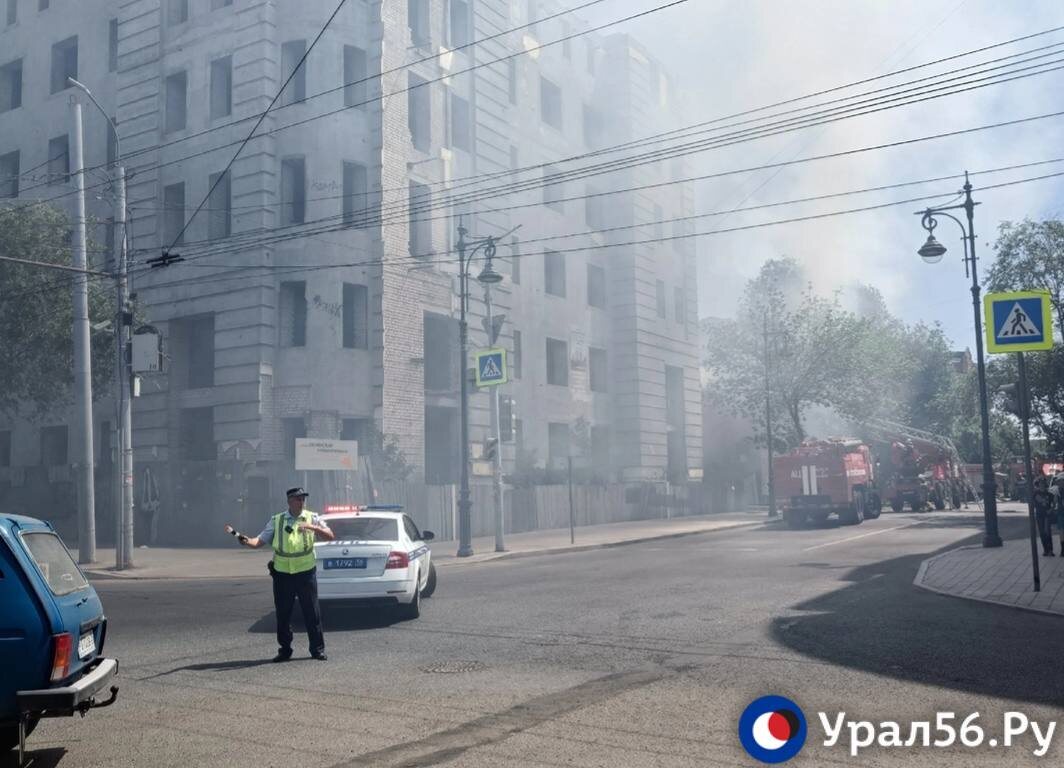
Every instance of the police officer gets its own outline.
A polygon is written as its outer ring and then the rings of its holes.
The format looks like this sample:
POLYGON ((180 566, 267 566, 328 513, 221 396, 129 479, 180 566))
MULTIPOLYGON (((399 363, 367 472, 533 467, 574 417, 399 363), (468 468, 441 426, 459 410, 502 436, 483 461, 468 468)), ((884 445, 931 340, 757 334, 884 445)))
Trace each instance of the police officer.
POLYGON ((321 661, 326 660, 317 585, 314 545, 316 535, 326 540, 334 540, 334 534, 321 517, 303 506, 309 494, 302 488, 297 486, 286 491, 288 509, 271 517, 262 532, 254 538, 235 532, 228 524, 226 530, 234 533, 242 545, 254 548, 271 545, 274 553, 269 569, 273 580, 273 592, 277 623, 278 654, 273 658, 273 662, 287 662, 292 656, 291 614, 298 596, 309 640, 311 657, 321 661))

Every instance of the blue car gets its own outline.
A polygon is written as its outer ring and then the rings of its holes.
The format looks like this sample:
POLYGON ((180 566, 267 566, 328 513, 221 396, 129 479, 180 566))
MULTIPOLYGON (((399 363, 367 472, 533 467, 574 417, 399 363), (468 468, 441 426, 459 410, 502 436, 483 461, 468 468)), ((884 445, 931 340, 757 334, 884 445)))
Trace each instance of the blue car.
POLYGON ((112 704, 117 696, 117 661, 102 656, 107 624, 99 598, 50 524, 30 517, 0 514, 0 637, 0 754, 19 747, 19 765, 24 760, 25 738, 43 717, 85 715, 90 708, 112 704))

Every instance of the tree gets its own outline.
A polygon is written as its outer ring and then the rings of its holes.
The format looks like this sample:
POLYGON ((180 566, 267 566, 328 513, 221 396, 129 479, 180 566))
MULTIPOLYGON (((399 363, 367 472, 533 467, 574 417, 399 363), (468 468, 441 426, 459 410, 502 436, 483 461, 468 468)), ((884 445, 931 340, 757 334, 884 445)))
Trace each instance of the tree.
MULTIPOLYGON (((0 261, 0 414, 36 418, 67 404, 72 400, 73 362, 71 276, 55 270, 0 261)), ((37 205, 14 212, 4 210, 0 216, 0 255, 55 264, 71 265, 72 258, 69 240, 70 224, 65 214, 49 206, 37 205)), ((113 371, 113 335, 105 330, 92 333, 92 362, 94 395, 99 396, 107 390, 113 371)), ((113 320, 114 307, 110 296, 111 282, 89 278, 89 305, 90 323, 97 324, 113 320)))
MULTIPOLYGON (((387 436, 379 430, 374 428, 370 434, 369 459, 375 480, 386 481, 406 481, 413 471, 400 447, 393 436, 387 436)), ((360 452, 364 450, 363 446, 359 445, 360 452)))
POLYGON ((732 413, 752 418, 760 433, 765 433, 765 372, 767 356, 774 417, 773 426, 780 443, 777 448, 798 443, 806 436, 802 418, 809 407, 816 405, 835 407, 858 400, 855 390, 870 381, 870 373, 861 359, 859 341, 866 332, 867 324, 841 307, 837 296, 830 299, 816 296, 810 288, 799 289, 805 280, 801 267, 793 259, 767 261, 756 278, 746 286, 736 320, 715 319, 706 324, 707 348, 706 366, 710 376, 709 397, 732 413))
POLYGON ((978 414, 971 400, 962 404, 948 341, 939 327, 922 324, 908 326, 891 314, 878 290, 868 285, 854 285, 827 298, 816 295, 806 281, 800 264, 790 259, 767 262, 758 276, 749 282, 743 295, 737 320, 713 319, 705 322, 709 402, 720 403, 726 411, 751 419, 761 445, 765 431, 765 324, 769 328, 768 345, 769 376, 777 451, 796 444, 806 436, 805 418, 819 417, 822 429, 838 429, 825 424, 842 416, 854 423, 849 427, 859 433, 858 424, 877 418, 901 423, 952 437, 973 423, 956 419, 959 410, 970 410, 978 433, 978 414))
MULTIPOLYGON (((996 258, 988 273, 987 286, 988 291, 1004 291, 1042 289, 1049 290, 1058 335, 1064 328, 1064 222, 1056 220, 1037 222, 1026 220, 1020 223, 1006 222, 1001 225, 995 246, 996 258)), ((1058 343, 1052 350, 1026 355, 1032 421, 1047 438, 1053 451, 1064 451, 1064 346, 1058 343)), ((1013 355, 995 358, 989 367, 1007 381, 1016 381, 1016 363, 1013 355)))

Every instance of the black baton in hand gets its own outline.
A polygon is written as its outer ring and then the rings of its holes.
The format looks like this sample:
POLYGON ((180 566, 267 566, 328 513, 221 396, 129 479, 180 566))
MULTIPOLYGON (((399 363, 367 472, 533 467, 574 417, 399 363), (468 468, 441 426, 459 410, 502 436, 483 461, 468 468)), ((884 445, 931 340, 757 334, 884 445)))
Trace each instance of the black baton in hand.
POLYGON ((236 537, 241 544, 246 543, 249 537, 239 532, 229 524, 225 524, 225 531, 236 537))

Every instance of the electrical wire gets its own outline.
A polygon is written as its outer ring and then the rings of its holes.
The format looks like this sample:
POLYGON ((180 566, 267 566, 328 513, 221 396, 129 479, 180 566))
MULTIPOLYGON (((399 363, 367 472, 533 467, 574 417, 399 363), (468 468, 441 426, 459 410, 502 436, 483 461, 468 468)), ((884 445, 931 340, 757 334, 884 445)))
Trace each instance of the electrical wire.
POLYGON ((274 95, 265 111, 259 116, 251 130, 241 143, 221 173, 217 174, 216 178, 207 193, 179 231, 168 249, 164 249, 164 254, 175 246, 181 239, 187 229, 223 179, 227 177, 230 169, 244 148, 256 134, 256 132, 290 83, 303 66, 310 53, 316 46, 338 14, 346 4, 347 0, 340 0, 336 7, 295 66, 292 71, 274 95))
MULTIPOLYGON (((778 117, 886 91, 925 81, 1011 59, 1052 48, 1058 49, 1064 46, 1064 41, 1056 43, 1004 57, 959 68, 927 77, 834 100, 810 106, 778 113, 770 117, 778 117)), ((661 141, 657 139, 651 141, 629 142, 602 150, 551 162, 531 165, 516 169, 510 169, 466 178, 475 179, 496 178, 506 176, 511 176, 532 170, 542 170, 571 160, 582 159, 613 151, 621 147, 628 147, 643 143, 652 144, 661 141)), ((377 194, 378 191, 353 193, 349 195, 333 195, 305 198, 304 203, 331 200, 346 199, 352 197, 366 197, 377 194)), ((980 72, 972 72, 966 77, 1036 60, 1062 53, 1058 50, 1052 53, 1047 53, 1011 63, 985 69, 980 72)), ((292 204, 280 203, 240 206, 230 206, 227 210, 257 209, 281 207, 292 204)), ((191 210, 191 207, 173 206, 142 206, 138 208, 145 210, 191 210)), ((718 130, 745 125, 767 119, 767 117, 756 120, 746 120, 713 129, 718 130)), ((429 182, 428 185, 450 184, 450 192, 465 185, 454 184, 462 178, 439 182, 429 182)), ((950 82, 963 78, 951 78, 938 83, 950 82)), ((1055 63, 1064 61, 1059 58, 1055 63)), ((689 129, 680 129, 686 132, 689 129)), ((387 191, 383 189, 378 192, 387 191)))
MULTIPOLYGON (((936 200, 953 196, 957 193, 937 193, 846 209, 792 217, 725 228, 612 243, 596 243, 560 249, 552 249, 554 253, 565 254, 679 241, 716 235, 756 230, 789 224, 808 222, 936 200)), ((361 267, 380 267, 408 262, 413 263, 415 268, 433 265, 457 264, 457 259, 445 257, 455 252, 447 251, 429 258, 413 255, 398 256, 388 259, 378 257, 350 263, 311 265, 250 265, 243 267, 228 267, 228 271, 235 274, 211 275, 182 278, 146 286, 142 290, 155 290, 189 284, 204 285, 235 280, 248 281, 247 272, 253 270, 264 271, 271 280, 278 275, 313 272, 324 270, 361 267)), ((1064 171, 981 186, 977 190, 985 192, 1062 177, 1064 171)), ((55 289, 51 287, 31 290, 14 296, 0 294, 0 301, 20 300, 29 296, 55 289)), ((881 188, 868 188, 819 197, 819 199, 877 191, 881 188)), ((930 181, 930 180, 884 185, 883 190, 930 181)), ((525 258, 538 254, 523 253, 510 258, 525 258)), ((1035 164, 1027 163, 1001 169, 1028 167, 1035 164)), ((813 198, 789 201, 789 203, 805 202, 813 198)), ((959 174, 941 178, 959 178, 959 174)), ((69 287, 69 281, 65 281, 62 287, 69 287)))
MULTIPOLYGON (((255 138, 264 138, 289 129, 300 126, 356 108, 383 101, 391 97, 434 84, 447 81, 454 77, 532 53, 630 21, 685 3, 691 0, 671 0, 671 2, 638 13, 551 41, 526 48, 499 58, 484 62, 434 78, 428 79, 414 85, 372 98, 355 104, 349 105, 277 127, 256 135, 255 138)), ((175 159, 136 169, 139 173, 164 168, 235 146, 239 146, 242 142, 235 141, 213 147, 175 159)), ((169 145, 165 143, 156 147, 153 151, 161 150, 169 145)), ((69 195, 60 195, 48 200, 60 199, 69 195)))
MULTIPOLYGON (((806 97, 799 97, 795 99, 789 99, 782 102, 777 102, 777 105, 791 103, 816 96, 832 92, 833 91, 860 84, 874 81, 893 76, 899 73, 905 72, 927 67, 936 64, 954 60, 964 56, 969 55, 988 50, 1001 47, 1006 45, 1010 45, 1022 40, 1029 39, 1047 34, 1064 29, 1064 28, 1059 27, 1025 36, 1014 38, 1010 40, 1006 40, 1001 43, 972 50, 949 56, 943 57, 943 59, 938 60, 926 64, 918 65, 893 72, 885 74, 873 78, 869 78, 845 85, 819 91, 806 97)), ((758 107, 753 110, 749 110, 742 113, 736 113, 739 115, 751 114, 766 110, 773 105, 769 105, 765 107, 758 107)), ((484 174, 489 178, 497 178, 513 172, 514 171, 501 171, 491 174, 484 174)), ((594 155, 611 150, 600 150, 597 152, 588 154, 594 155)), ((1015 55, 1025 55, 1032 51, 1026 51, 1015 55)), ((49 200, 59 199, 68 195, 64 195, 57 198, 52 198, 49 200)), ((650 162, 648 158, 644 157, 644 162, 650 162)), ((16 208, 10 208, 6 211, 12 211, 16 208)), ((540 168, 545 167, 542 165, 540 166, 532 166, 540 168)), ((709 121, 714 122, 720 121, 719 120, 709 121)), ((0 211, 1 215, 5 211, 0 211)), ((1041 49, 1033 49, 1037 51, 1041 49)), ((977 67, 981 65, 973 65, 977 67)), ((1053 46, 1043 47, 1046 48, 1053 46)))
MULTIPOLYGON (((727 120, 752 114, 854 87, 904 74, 991 50, 1055 33, 1064 30, 1064 25, 1051 28, 973 49, 919 64, 817 91, 798 97, 794 97, 763 106, 742 111, 683 128, 657 134, 647 138, 660 138, 727 120)), ((640 139, 599 150, 595 152, 559 160, 554 162, 563 162, 625 148, 648 139, 640 139)), ((183 137, 143 150, 144 152, 157 151, 181 142, 192 137, 183 137)), ((382 189, 381 191, 403 191, 403 187, 382 189)), ((452 179, 452 181, 465 181, 479 176, 452 179)), ((247 121, 255 116, 251 116, 236 122, 247 121)), ((496 171, 491 174, 481 174, 480 176, 496 175, 496 171)), ((356 81, 350 85, 361 83, 363 81, 356 81)), ((227 126, 216 126, 213 130, 227 126)), ((400 67, 389 72, 399 71, 400 67)), ((380 75, 374 75, 370 78, 380 77, 380 75)), ((509 173, 505 171, 500 174, 509 173)))
MULTIPOLYGON (((867 152, 910 145, 931 140, 936 140, 1056 117, 1064 116, 1064 111, 958 130, 909 139, 901 140, 820 155, 705 174, 685 181, 706 180, 767 169, 805 164, 824 160, 851 156, 867 152)), ((219 247, 228 250, 241 250, 282 240, 311 234, 323 234, 328 231, 334 231, 350 228, 346 226, 331 226, 325 229, 307 230, 285 234, 267 239, 260 236, 257 242, 237 242, 227 248, 224 244, 219 247)), ((635 187, 630 187, 621 191, 637 191, 677 183, 671 181, 635 187)), ((199 258, 200 254, 193 251, 186 257, 186 261, 199 258)), ((217 247, 209 251, 210 255, 216 255, 224 251, 217 247)))

